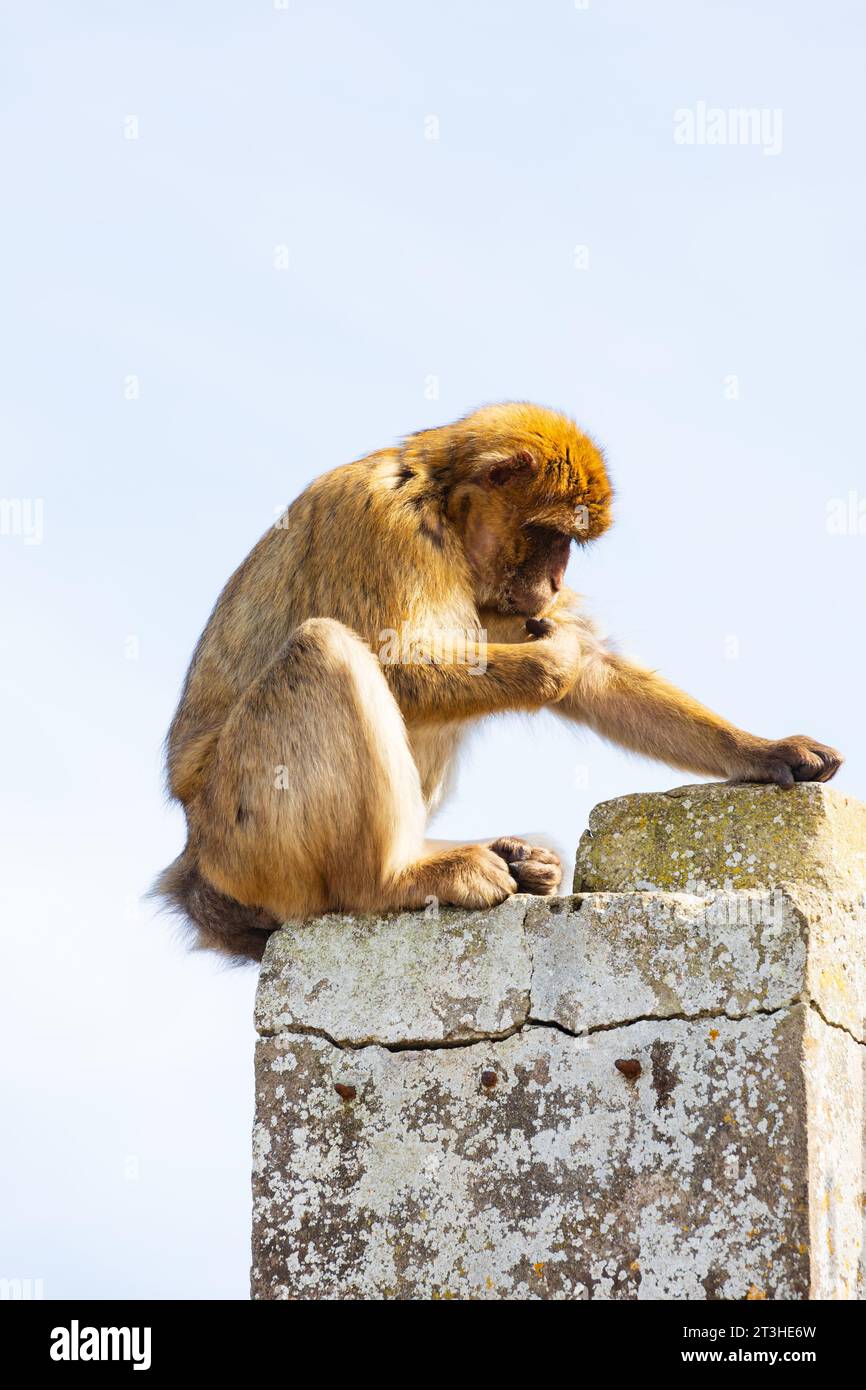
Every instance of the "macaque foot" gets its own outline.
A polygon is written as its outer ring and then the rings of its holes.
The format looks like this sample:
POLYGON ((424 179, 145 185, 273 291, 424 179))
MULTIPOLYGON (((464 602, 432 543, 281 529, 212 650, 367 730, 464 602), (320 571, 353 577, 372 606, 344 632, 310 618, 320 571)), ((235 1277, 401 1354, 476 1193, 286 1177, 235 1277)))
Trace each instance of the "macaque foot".
POLYGON ((540 895, 549 895, 555 893, 562 879, 562 870, 559 858, 553 851, 539 846, 533 846, 516 837, 504 836, 492 842, 489 848, 507 863, 510 875, 516 881, 518 892, 540 895))
POLYGON ((797 735, 778 742, 767 741, 760 744, 749 757, 749 766, 729 779, 733 783, 747 782, 774 783, 784 789, 790 789, 798 782, 827 782, 833 777, 843 761, 842 755, 834 749, 805 736, 797 735))

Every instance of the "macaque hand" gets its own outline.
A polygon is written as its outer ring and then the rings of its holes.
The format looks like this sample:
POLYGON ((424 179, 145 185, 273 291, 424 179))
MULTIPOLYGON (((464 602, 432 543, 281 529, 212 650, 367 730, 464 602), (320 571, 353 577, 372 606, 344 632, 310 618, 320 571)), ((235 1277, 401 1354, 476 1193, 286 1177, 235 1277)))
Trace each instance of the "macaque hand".
POLYGON ((744 751, 742 770, 738 767, 729 780, 736 783, 743 782, 773 783, 785 789, 790 789, 798 782, 827 782, 833 777, 843 761, 842 755, 834 749, 806 736, 796 735, 777 742, 756 739, 754 747, 744 751))
POLYGON ((526 620, 526 631, 534 641, 533 645, 544 653, 545 662, 556 689, 551 701, 555 703, 567 695, 576 680, 582 657, 584 634, 578 622, 565 616, 554 621, 549 618, 530 618, 526 620))

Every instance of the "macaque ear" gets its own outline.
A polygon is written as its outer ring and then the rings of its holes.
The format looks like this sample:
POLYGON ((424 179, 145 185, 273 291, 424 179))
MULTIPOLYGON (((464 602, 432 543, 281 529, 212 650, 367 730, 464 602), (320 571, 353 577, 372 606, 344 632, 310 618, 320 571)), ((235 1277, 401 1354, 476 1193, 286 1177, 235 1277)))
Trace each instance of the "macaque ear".
POLYGON ((468 510, 464 527, 463 540, 465 553, 471 567, 478 575, 484 575, 494 563, 501 543, 497 531, 489 526, 485 520, 483 503, 468 510))
POLYGON ((527 478, 535 471, 536 465, 529 451, 521 451, 508 458, 499 460, 489 465, 483 477, 483 484, 488 489, 494 489, 505 485, 522 476, 527 478))

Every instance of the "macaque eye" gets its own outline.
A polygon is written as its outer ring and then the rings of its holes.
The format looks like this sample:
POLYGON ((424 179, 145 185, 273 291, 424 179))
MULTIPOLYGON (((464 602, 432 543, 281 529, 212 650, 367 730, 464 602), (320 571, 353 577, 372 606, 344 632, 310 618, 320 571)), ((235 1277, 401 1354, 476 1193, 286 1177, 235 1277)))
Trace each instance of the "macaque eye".
POLYGON ((540 525, 536 523, 526 523, 523 528, 524 532, 537 544, 545 548, 560 548, 569 546, 573 538, 571 533, 559 530, 553 527, 540 525))

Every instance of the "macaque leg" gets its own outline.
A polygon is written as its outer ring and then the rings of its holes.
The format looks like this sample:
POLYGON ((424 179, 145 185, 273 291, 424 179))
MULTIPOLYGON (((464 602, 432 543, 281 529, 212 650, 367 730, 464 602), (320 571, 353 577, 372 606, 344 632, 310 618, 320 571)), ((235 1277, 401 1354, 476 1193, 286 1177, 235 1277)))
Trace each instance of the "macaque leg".
MULTIPOLYGON (((422 907, 432 899, 469 907, 493 906, 518 889, 506 855, 490 847, 476 844, 424 851, 425 810, 418 772, 410 751, 402 716, 376 658, 355 634, 333 619, 312 619, 300 624, 276 660, 257 678, 233 708, 219 736, 193 832, 201 871, 215 888, 242 903, 260 906, 282 920, 331 911, 355 912, 422 907)), ((507 846, 512 859, 519 863, 522 852, 516 844, 507 846)))

